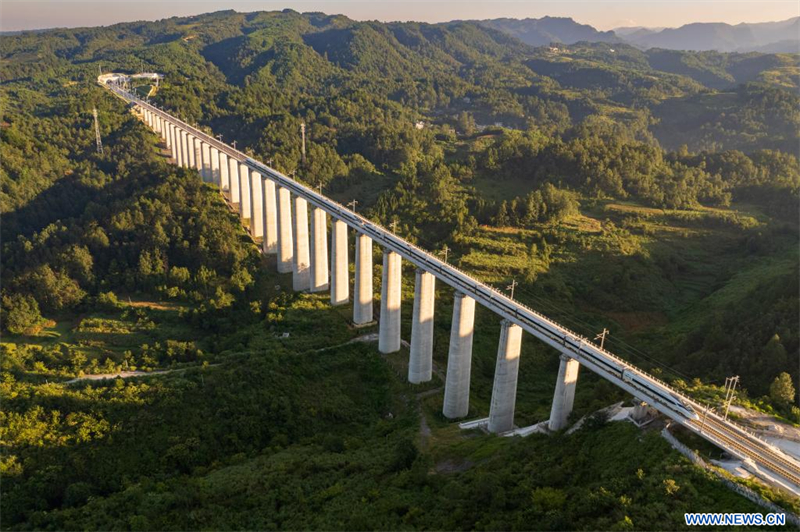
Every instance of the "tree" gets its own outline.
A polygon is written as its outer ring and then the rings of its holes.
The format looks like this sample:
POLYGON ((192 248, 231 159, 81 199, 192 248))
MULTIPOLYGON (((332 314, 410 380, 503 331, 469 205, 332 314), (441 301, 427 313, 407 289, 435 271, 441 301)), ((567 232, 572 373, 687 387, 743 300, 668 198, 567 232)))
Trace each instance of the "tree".
POLYGON ((782 406, 787 406, 793 402, 795 398, 795 390, 790 375, 785 372, 781 372, 775 379, 770 386, 770 398, 776 403, 782 406))
POLYGON ((2 306, 4 318, 3 325, 7 331, 13 334, 24 334, 26 331, 40 323, 42 319, 37 301, 29 295, 17 294, 2 297, 2 306))
POLYGON ((502 203, 494 220, 494 224, 499 227, 508 226, 509 222, 508 207, 507 202, 504 200, 502 203))
POLYGON ((778 334, 774 334, 761 351, 761 357, 759 358, 758 365, 762 374, 767 376, 775 374, 786 368, 788 361, 785 347, 784 347, 778 334))
POLYGON ((462 111, 458 118, 458 127, 464 135, 469 136, 473 135, 475 131, 476 127, 475 121, 472 115, 466 111, 462 111))
POLYGON ((25 276, 26 284, 29 290, 45 309, 59 310, 77 305, 86 295, 77 282, 61 271, 55 271, 47 264, 36 269, 30 274, 25 276))

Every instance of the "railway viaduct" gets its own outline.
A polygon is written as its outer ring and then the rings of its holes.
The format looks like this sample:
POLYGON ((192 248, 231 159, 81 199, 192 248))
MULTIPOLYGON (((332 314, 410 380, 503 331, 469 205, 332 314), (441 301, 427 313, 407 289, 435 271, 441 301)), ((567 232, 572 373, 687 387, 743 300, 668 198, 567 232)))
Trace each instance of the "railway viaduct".
POLYGON ((204 181, 215 184, 230 204, 237 208, 243 223, 264 254, 277 254, 277 272, 291 274, 293 287, 296 291, 329 292, 332 306, 350 303, 349 238, 355 237, 355 274, 353 295, 353 321, 357 326, 373 323, 373 244, 383 248, 378 349, 384 354, 401 350, 401 280, 403 260, 416 266, 408 379, 413 384, 432 379, 433 325, 437 281, 454 288, 454 302, 444 394, 443 415, 450 419, 462 418, 468 414, 475 305, 480 304, 502 317, 489 417, 471 425, 482 425, 491 433, 513 434, 515 406, 522 336, 525 331, 560 352, 560 366, 547 429, 555 431, 565 428, 571 411, 580 366, 593 371, 656 410, 734 456, 756 465, 755 472, 769 471, 769 479, 800 495, 800 462, 730 420, 723 418, 660 380, 531 309, 331 199, 290 178, 126 91, 120 81, 125 75, 103 75, 97 82, 130 104, 134 111, 166 144, 176 165, 197 170, 204 181))

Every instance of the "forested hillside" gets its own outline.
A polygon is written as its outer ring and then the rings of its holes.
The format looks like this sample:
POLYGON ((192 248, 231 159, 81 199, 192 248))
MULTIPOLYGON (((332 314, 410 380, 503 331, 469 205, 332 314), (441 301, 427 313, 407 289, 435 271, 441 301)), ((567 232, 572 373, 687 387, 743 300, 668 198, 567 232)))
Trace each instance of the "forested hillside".
MULTIPOLYGON (((98 71, 156 71, 166 76, 158 88, 136 87, 162 106, 341 201, 357 200, 359 211, 433 252, 448 249, 448 260, 499 288, 517 280, 516 298, 589 337, 610 328, 606 347, 705 401, 719 402, 726 376, 741 375, 741 402, 799 423, 800 409, 773 385, 785 374, 798 387, 798 193, 798 56, 642 51, 615 42, 538 48, 476 22, 438 24, 355 22, 340 16, 288 12, 220 12, 194 17, 0 37, 3 71, 0 125, 0 193, 2 252, 2 525, 14 529, 395 529, 672 529, 682 527, 684 511, 748 511, 755 508, 671 450, 658 434, 594 417, 575 433, 515 439, 461 431, 441 416, 441 374, 446 367, 452 297, 447 289, 438 293, 434 361, 440 373, 426 386, 405 383, 407 351, 384 358, 347 323, 349 308, 331 308, 323 295, 294 294, 272 259, 261 256, 217 192, 192 172, 170 165, 156 137, 95 82, 98 71), (98 382, 72 379, 121 371, 170 370, 166 374, 98 382), (91 108, 97 107, 105 154, 96 154, 91 108), (307 162, 301 163, 299 123, 307 123, 307 162)), ((529 337, 524 338, 516 424, 527 425, 547 418, 558 366, 558 355, 529 337)), ((480 309, 475 341, 470 419, 488 415, 498 331, 497 319, 480 309)), ((574 419, 628 397, 584 370, 578 386, 574 419)), ((409 274, 404 281, 403 338, 408 339, 413 288, 409 274)), ((768 497, 797 510, 797 502, 758 487, 768 497)))

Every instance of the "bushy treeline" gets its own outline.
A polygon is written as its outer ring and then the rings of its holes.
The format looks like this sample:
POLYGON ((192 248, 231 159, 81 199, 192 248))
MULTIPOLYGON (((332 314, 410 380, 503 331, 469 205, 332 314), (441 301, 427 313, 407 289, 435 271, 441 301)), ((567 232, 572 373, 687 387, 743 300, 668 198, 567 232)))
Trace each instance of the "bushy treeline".
POLYGON ((614 130, 598 127, 581 126, 564 139, 543 136, 537 133, 507 132, 476 158, 473 172, 489 176, 493 179, 522 181, 532 188, 543 182, 555 183, 589 195, 622 199, 631 198, 660 208, 692 208, 700 205, 727 206, 734 197, 740 201, 763 203, 772 213, 788 215, 792 207, 787 203, 800 191, 800 168, 796 156, 778 151, 761 150, 748 155, 738 151, 690 154, 685 151, 665 152, 656 146, 619 137, 614 130))

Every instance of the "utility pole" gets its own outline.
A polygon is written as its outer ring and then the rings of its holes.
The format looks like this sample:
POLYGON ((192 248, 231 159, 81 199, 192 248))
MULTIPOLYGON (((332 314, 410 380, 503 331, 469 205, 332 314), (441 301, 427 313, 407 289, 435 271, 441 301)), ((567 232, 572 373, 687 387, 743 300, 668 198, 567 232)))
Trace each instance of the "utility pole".
POLYGON ((100 134, 98 118, 98 114, 95 106, 93 110, 94 127, 96 135, 96 144, 97 154, 104 155, 103 147, 100 134))
POLYGON ((598 334, 595 338, 595 340, 599 339, 600 341, 600 348, 603 349, 604 347, 604 342, 607 335, 611 333, 610 332, 607 328, 603 328, 602 332, 598 334))
POLYGON ((508 286, 505 288, 510 291, 510 297, 513 301, 514 297, 514 294, 515 288, 518 284, 516 280, 512 278, 512 283, 508 286))
POLYGON ((726 378, 725 386, 726 392, 724 419, 727 419, 728 412, 733 399, 735 395, 735 389, 739 381, 739 376, 732 377, 726 378))
POLYGON ((397 231, 397 227, 398 223, 396 219, 394 219, 389 225, 389 226, 393 233, 396 233, 397 231))
POLYGON ((443 259, 445 263, 447 263, 448 255, 448 253, 450 250, 446 244, 445 244, 442 249, 441 253, 443 254, 443 259))
POLYGON ((301 124, 302 147, 302 162, 305 166, 306 162, 306 137, 305 139, 306 125, 304 121, 301 124))
POLYGON ((236 141, 234 141, 236 140, 232 141, 232 143, 231 143, 234 150, 236 149, 236 141))
POLYGON ((351 209, 355 214, 356 210, 356 206, 358 205, 358 201, 355 199, 354 199, 349 203, 346 205, 351 208, 351 209))
POLYGON ((710 406, 706 405, 699 432, 702 434, 705 424, 707 415, 708 413, 709 407, 710 406))
POLYGON ((221 142, 222 142, 223 136, 222 134, 218 134, 217 136, 216 134, 216 138, 221 142))

